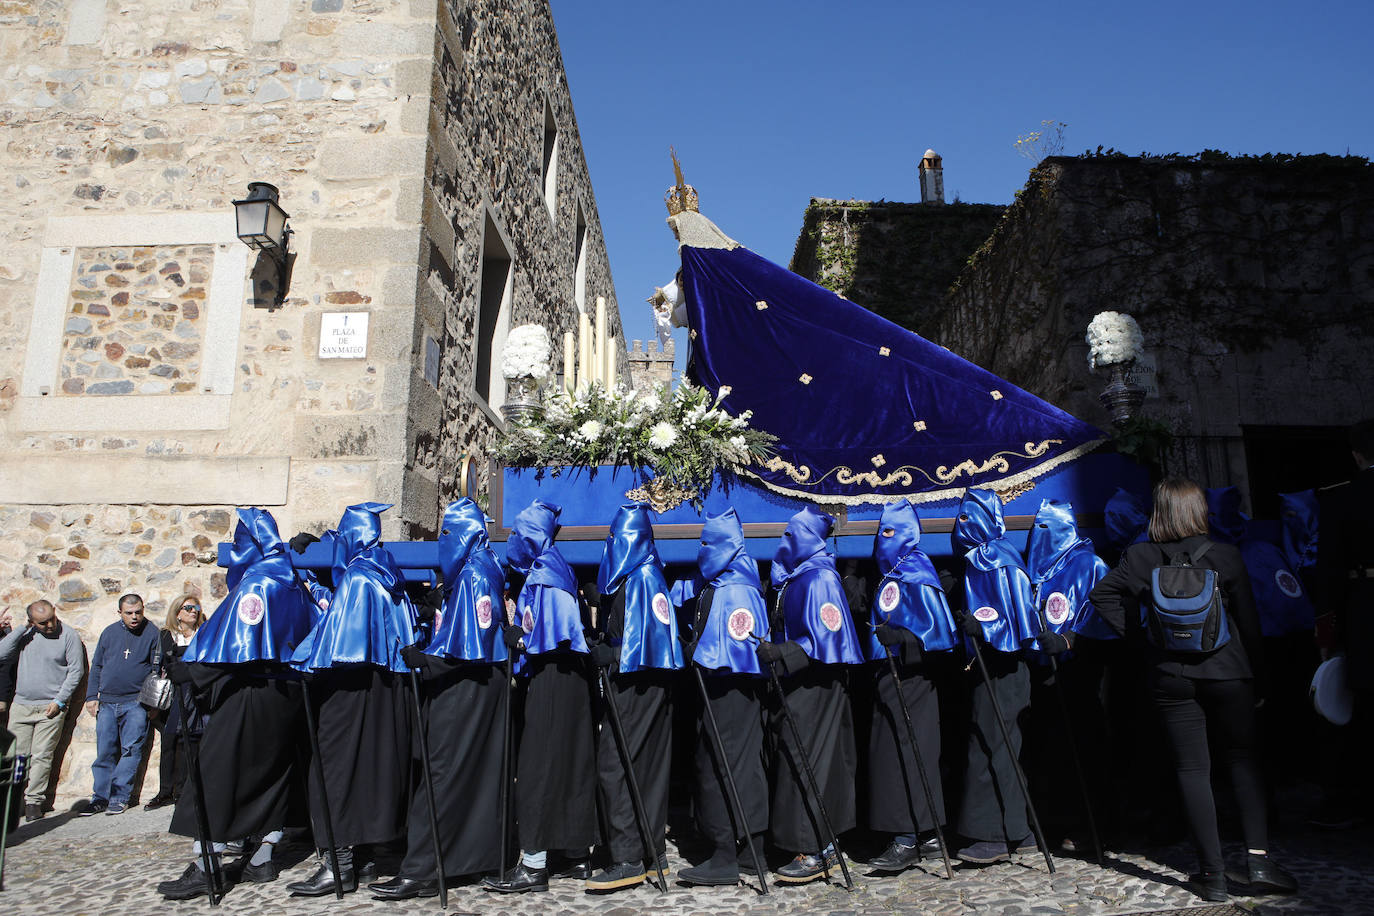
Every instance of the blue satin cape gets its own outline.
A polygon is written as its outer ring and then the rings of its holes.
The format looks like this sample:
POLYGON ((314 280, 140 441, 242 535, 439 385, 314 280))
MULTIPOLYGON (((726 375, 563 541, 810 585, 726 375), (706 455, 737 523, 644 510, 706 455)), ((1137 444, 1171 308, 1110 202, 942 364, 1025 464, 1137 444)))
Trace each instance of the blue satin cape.
MULTIPOLYGON (((1088 598, 1092 589, 1110 569, 1094 552, 1091 540, 1079 536, 1071 503, 1043 499, 1028 537, 1026 565, 1042 626, 1056 633, 1068 632, 1094 639, 1115 639, 1120 637, 1100 617, 1088 598)), ((1041 648, 1037 639, 1033 646, 1037 651, 1041 648)))
POLYGON ((501 633, 504 620, 504 571, 488 540, 485 515, 472 499, 465 496, 446 507, 437 546, 446 592, 432 628, 432 636, 425 648, 428 654, 474 662, 503 662, 509 654, 501 633))
POLYGON ((598 591, 607 597, 624 587, 623 624, 618 668, 622 674, 646 669, 680 669, 685 665, 678 635, 678 624, 655 545, 649 506, 643 502, 622 505, 611 523, 598 572, 598 591))
POLYGON ((1030 581, 1017 551, 1005 538, 1005 523, 999 498, 990 489, 967 490, 961 503, 953 534, 953 541, 965 550, 965 594, 967 611, 981 624, 985 641, 993 650, 1006 653, 1016 652, 1039 632, 1030 581))
MULTIPOLYGON (((907 629, 919 638, 925 652, 952 650, 957 643, 956 628, 946 597, 932 562, 919 546, 921 532, 918 514, 909 502, 903 501, 884 506, 875 540, 874 555, 882 579, 870 609, 870 625, 875 628, 884 623, 907 629)), ((883 659, 887 652, 871 631, 866 645, 870 659, 883 659)))
POLYGON ((368 664, 398 672, 409 670, 400 656, 400 648, 415 643, 415 610, 404 590, 403 578, 390 552, 380 545, 380 513, 391 506, 372 502, 347 507, 337 529, 334 557, 334 591, 327 610, 294 654, 291 663, 304 671, 368 664))
POLYGON ((834 560, 826 539, 834 523, 833 517, 808 506, 790 518, 771 566, 771 581, 778 590, 782 624, 781 641, 795 641, 812 660, 828 664, 858 664, 864 660, 855 628, 834 560))
POLYGON ((240 508, 225 580, 231 590, 215 611, 195 633, 183 656, 185 662, 224 665, 287 662, 300 641, 308 634, 317 617, 313 604, 295 576, 290 557, 271 514, 259 508, 240 508))
MULTIPOLYGON (((752 409, 752 424, 779 437, 774 460, 744 469, 769 487, 804 500, 878 502, 902 495, 924 501, 956 497, 965 486, 993 486, 1015 475, 1037 476, 1083 453, 1105 438, 1103 432, 945 349, 744 248, 700 248, 682 245, 680 252, 692 351, 689 367, 698 382, 713 392, 730 387, 723 406, 733 416, 752 409)), ((700 214, 690 213, 677 218, 708 222, 700 214)))
POLYGON ((770 640, 769 622, 756 562, 747 553, 741 524, 734 509, 730 507, 718 515, 708 515, 703 523, 702 538, 697 557, 699 583, 714 589, 708 614, 697 640, 692 661, 706 669, 761 676, 765 674, 757 657, 751 636, 761 640, 770 640))
POLYGON ((1315 620, 1315 611, 1299 577, 1291 566, 1284 552, 1276 545, 1250 535, 1249 520, 1240 510, 1240 494, 1237 487, 1207 489, 1211 535, 1216 540, 1237 544, 1248 573, 1263 636, 1272 637, 1312 630, 1315 620))
POLYGON ((536 499, 515 517, 507 544, 507 563, 526 577, 517 602, 518 621, 525 633, 526 650, 517 661, 516 670, 523 673, 524 655, 536 655, 557 650, 565 641, 573 652, 588 652, 577 593, 577 581, 572 569, 554 543, 561 506, 536 499))

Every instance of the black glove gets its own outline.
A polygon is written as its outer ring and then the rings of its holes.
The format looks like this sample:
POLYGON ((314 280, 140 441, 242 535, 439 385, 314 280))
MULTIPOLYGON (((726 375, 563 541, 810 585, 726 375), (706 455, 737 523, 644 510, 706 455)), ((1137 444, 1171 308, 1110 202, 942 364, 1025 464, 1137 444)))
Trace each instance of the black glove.
POLYGON ((401 658, 410 669, 420 669, 424 667, 427 659, 427 655, 417 644, 403 647, 400 651, 401 658))
POLYGON ((910 632, 902 628, 885 623, 877 626, 874 631, 876 638, 882 646, 890 648, 899 647, 904 640, 903 634, 910 632))
POLYGON ((311 533, 303 531, 297 534, 290 539, 288 543, 293 551, 303 554, 310 544, 319 542, 319 538, 311 533))
POLYGON ((444 586, 440 584, 425 593, 419 601, 415 603, 418 620, 422 622, 432 621, 443 604, 444 596, 444 586))
POLYGON ((961 630, 967 635, 972 638, 983 638, 984 632, 981 623, 971 614, 965 614, 960 618, 959 623, 961 630))
POLYGON ((522 649, 522 644, 524 639, 525 633, 522 627, 515 625, 508 625, 503 628, 503 638, 508 648, 513 651, 518 651, 522 649))
POLYGON ((1047 630, 1038 635, 1037 640, 1042 651, 1052 656, 1058 656, 1068 651, 1071 647, 1070 640, 1066 635, 1047 630))
POLYGON ((900 655, 900 660, 905 664, 918 664, 923 658, 923 645, 919 637, 908 629, 887 624, 882 624, 875 628, 875 635, 881 645, 893 650, 894 657, 900 655))
POLYGON ((608 668, 618 660, 619 652, 618 648, 604 641, 593 644, 589 648, 589 656, 594 665, 601 668, 608 668))
POLYGON ((180 659, 173 656, 168 659, 166 665, 167 675, 174 684, 183 685, 192 683, 192 678, 191 671, 187 663, 180 659))
POLYGON ((759 660, 765 664, 770 665, 782 659, 783 655, 783 649, 781 644, 774 643, 766 641, 760 641, 756 647, 756 654, 759 660))
POLYGON ((770 665, 776 662, 782 662, 785 674, 795 674, 803 669, 810 663, 810 659, 796 642, 791 641, 779 643, 760 642, 755 651, 760 660, 770 665))

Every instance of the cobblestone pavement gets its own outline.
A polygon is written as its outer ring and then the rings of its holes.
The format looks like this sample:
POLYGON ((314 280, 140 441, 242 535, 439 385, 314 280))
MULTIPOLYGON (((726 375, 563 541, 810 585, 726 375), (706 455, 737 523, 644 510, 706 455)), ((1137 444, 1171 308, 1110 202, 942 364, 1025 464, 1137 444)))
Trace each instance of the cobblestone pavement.
MULTIPOLYGON (((727 888, 689 889, 669 879, 671 891, 663 895, 647 885, 606 896, 587 895, 580 881, 556 881, 549 893, 504 897, 467 885, 451 889, 448 912, 519 916, 630 916, 637 913, 738 914, 753 916, 932 914, 1067 914, 1134 914, 1204 906, 1180 885, 1192 857, 1184 845, 1110 855, 1106 868, 1068 856, 1056 857, 1057 872, 1050 876, 1040 856, 1020 856, 1013 862, 981 868, 956 868, 953 880, 944 880, 938 863, 894 877, 870 877, 857 847, 851 869, 857 886, 849 893, 836 883, 770 887, 770 896, 759 896, 756 884, 727 888)), ((81 818, 62 811, 11 833, 5 864, 5 891, 0 894, 0 913, 45 916, 202 912, 208 909, 205 899, 180 903, 164 901, 153 889, 157 881, 178 877, 189 857, 189 843, 164 833, 171 814, 165 809, 155 812, 132 811, 124 815, 81 818)), ((1339 833, 1299 831, 1286 835, 1273 854, 1304 881, 1304 891, 1291 897, 1232 898, 1243 909, 1265 916, 1296 914, 1374 914, 1374 871, 1367 864, 1374 847, 1369 828, 1339 833)), ((286 843, 277 855, 287 868, 277 882, 265 885, 245 884, 233 887, 217 911, 228 916, 253 916, 338 913, 389 914, 439 911, 437 900, 377 901, 363 889, 343 900, 291 898, 283 888, 287 882, 308 876, 314 864, 304 844, 286 843)), ((670 864, 675 871, 688 864, 670 845, 670 864)))

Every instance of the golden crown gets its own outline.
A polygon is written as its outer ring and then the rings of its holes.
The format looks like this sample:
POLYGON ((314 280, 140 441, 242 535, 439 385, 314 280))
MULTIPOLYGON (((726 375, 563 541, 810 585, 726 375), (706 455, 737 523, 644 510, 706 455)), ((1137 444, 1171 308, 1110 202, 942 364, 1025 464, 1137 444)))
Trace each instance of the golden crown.
POLYGON ((699 199, 696 189, 685 182, 681 167, 674 148, 670 147, 670 151, 676 180, 676 184, 665 193, 665 202, 670 215, 677 215, 685 211, 699 212, 699 199))

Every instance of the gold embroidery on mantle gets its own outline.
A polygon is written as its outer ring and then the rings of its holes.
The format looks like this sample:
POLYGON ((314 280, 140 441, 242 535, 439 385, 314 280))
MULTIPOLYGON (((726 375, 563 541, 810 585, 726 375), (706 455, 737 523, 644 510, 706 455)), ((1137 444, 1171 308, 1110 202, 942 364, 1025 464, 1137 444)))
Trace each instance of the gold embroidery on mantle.
POLYGON ((805 483, 811 478, 811 469, 804 465, 799 468, 775 455, 766 462, 764 467, 771 471, 784 471, 794 482, 805 483))
POLYGON ((874 487, 886 486, 896 483, 906 487, 913 483, 913 476, 903 468, 899 468, 884 478, 875 472, 865 472, 855 473, 850 468, 842 466, 834 470, 838 482, 845 485, 861 482, 874 487))
POLYGON ((1006 456, 1026 458, 1035 458, 1044 454, 1052 444, 1060 444, 1063 440, 1049 439, 1037 444, 1029 442, 1024 444, 1025 452, 1017 452, 1009 450, 996 453, 979 466, 973 459, 966 459, 952 469, 942 465, 936 469, 935 474, 940 483, 949 483, 963 474, 967 474, 971 477, 990 471, 1005 473, 1009 471, 1010 466, 1006 456))
POLYGON ((1027 480, 1002 490, 996 490, 994 491, 1002 504, 1006 505, 1018 497, 1034 489, 1036 483, 1032 480, 1027 480))

